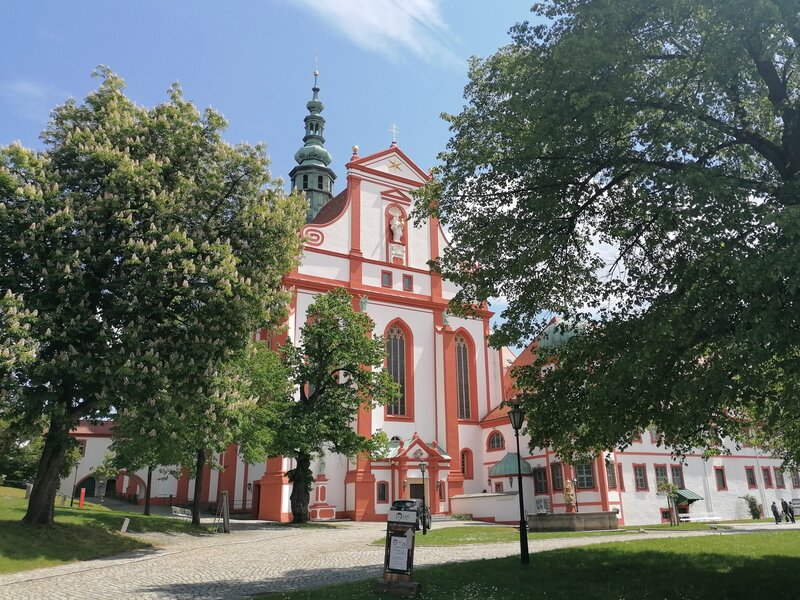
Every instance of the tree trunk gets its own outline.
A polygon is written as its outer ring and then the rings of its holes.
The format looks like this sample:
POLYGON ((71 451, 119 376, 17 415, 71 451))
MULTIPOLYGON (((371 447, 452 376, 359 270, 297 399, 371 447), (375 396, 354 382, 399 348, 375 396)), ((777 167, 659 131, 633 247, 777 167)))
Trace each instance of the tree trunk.
POLYGON ((206 451, 202 449, 197 451, 197 455, 195 481, 194 495, 192 511, 192 524, 196 525, 200 525, 200 508, 203 477, 203 473, 206 460, 206 451))
POLYGON ((310 491, 312 483, 312 474, 310 468, 310 456, 302 453, 297 456, 296 463, 292 479, 293 486, 290 498, 291 507, 294 523, 303 523, 308 521, 308 508, 310 501, 310 491))
POLYGON ((21 521, 28 525, 54 525, 54 504, 61 477, 60 472, 64 458, 69 447, 69 432, 73 424, 61 416, 53 415, 50 420, 50 426, 46 435, 41 457, 38 464, 37 473, 29 500, 27 512, 21 521))
POLYGON ((145 500, 144 515, 150 516, 151 512, 151 489, 152 473, 153 469, 152 464, 148 466, 147 480, 145 492, 145 500))

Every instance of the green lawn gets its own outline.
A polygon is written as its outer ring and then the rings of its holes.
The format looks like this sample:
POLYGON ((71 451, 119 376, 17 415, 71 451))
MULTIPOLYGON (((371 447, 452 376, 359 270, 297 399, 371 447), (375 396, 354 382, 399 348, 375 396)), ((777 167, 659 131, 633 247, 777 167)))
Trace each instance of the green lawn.
MULTIPOLYGON (((429 530, 426 536, 417 531, 415 538, 415 546, 446 546, 520 541, 518 529, 510 526, 488 525, 466 525, 464 526, 440 527, 429 530)), ((528 540, 534 540, 579 537, 611 536, 631 533, 635 533, 641 528, 633 528, 594 532, 528 532, 528 540)), ((709 531, 709 524, 699 523, 687 523, 679 526, 659 525, 650 525, 641 527, 648 530, 671 531, 675 532, 690 531, 709 531)), ((384 545, 385 537, 374 540, 372 545, 384 545)), ((728 528, 723 524, 717 524, 718 529, 728 528)))
MULTIPOLYGON (((518 557, 454 564, 417 570, 412 577, 423 585, 420 600, 509 600, 539 598, 571 600, 682 600, 776 598, 798 597, 800 588, 800 531, 771 531, 761 533, 643 540, 624 543, 611 543, 582 548, 572 548, 532 554, 528 569, 521 568, 518 557)), ((271 594, 261 598, 287 600, 345 600, 374 599, 373 580, 288 594, 271 594)))
POLYGON ((153 531, 174 531, 197 534, 206 532, 184 521, 161 517, 146 517, 140 514, 112 511, 102 506, 86 504, 84 509, 56 507, 56 523, 54 527, 28 527, 19 523, 27 508, 23 490, 0 486, 0 573, 7 573, 61 564, 78 560, 86 560, 149 547, 147 543, 134 537, 130 533, 153 531), (119 530, 125 517, 130 518, 129 534, 120 534, 119 530))

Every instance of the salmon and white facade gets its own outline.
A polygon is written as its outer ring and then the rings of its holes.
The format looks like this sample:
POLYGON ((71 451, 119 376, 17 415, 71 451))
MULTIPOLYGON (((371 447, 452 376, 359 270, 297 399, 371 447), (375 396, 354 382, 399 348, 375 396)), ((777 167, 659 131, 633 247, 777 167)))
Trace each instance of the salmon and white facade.
MULTIPOLYGON (((410 224, 414 191, 429 178, 394 142, 384 150, 361 157, 356 146, 346 166, 346 188, 336 196, 330 155, 324 148, 324 120, 316 82, 305 120, 304 145, 295 156, 298 164, 290 174, 292 187, 308 196, 310 207, 303 233, 307 241, 299 268, 284 279, 293 296, 287 331, 278 337, 259 332, 258 337, 277 347, 289 338, 296 341, 315 295, 340 287, 352 294, 354 309, 368 313, 387 345, 387 368, 402 388, 402 397, 389 406, 359 411, 354 427, 366 437, 381 429, 393 440, 390 455, 378 461, 327 454, 312 464, 315 480, 310 509, 311 519, 385 520, 392 500, 424 496, 433 514, 466 513, 488 521, 515 522, 519 520, 517 495, 516 462, 514 432, 501 402, 514 391, 507 372, 514 355, 488 347, 490 310, 483 310, 473 319, 455 318, 446 311, 457 289, 428 268, 429 261, 439 256, 448 242, 436 219, 410 224)), ((749 447, 705 462, 698 454, 681 464, 646 436, 625 452, 613 452, 586 465, 565 465, 549 449, 528 450, 528 438, 521 437, 524 495, 527 512, 565 512, 564 482, 575 480, 578 511, 617 510, 621 524, 636 525, 663 521, 667 498, 657 495, 657 479, 664 476, 698 497, 693 506, 727 519, 749 517, 741 496, 751 492, 767 510, 771 501, 800 495, 798 473, 781 473, 780 462, 749 447)), ((214 505, 227 489, 232 511, 245 511, 260 519, 289 522, 291 485, 284 474, 294 466, 289 458, 271 458, 258 464, 245 464, 234 446, 215 458, 223 470, 205 470, 201 498, 214 505)), ((82 441, 85 452, 75 472, 62 482, 61 491, 70 495, 74 485, 95 487, 92 471, 101 463, 110 441, 110 424, 81 424, 72 435, 82 441)), ((183 504, 194 496, 194 479, 156 472, 151 495, 155 502, 183 504)), ((146 472, 122 473, 102 490, 143 502, 146 472)), ((535 343, 516 358, 517 364, 532 360, 535 343)))

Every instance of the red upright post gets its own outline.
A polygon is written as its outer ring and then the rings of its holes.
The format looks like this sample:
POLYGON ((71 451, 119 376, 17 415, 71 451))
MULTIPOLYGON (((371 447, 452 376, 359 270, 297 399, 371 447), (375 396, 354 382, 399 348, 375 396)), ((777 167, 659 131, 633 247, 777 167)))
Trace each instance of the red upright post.
POLYGON ((82 487, 80 493, 79 504, 79 508, 83 508, 85 499, 86 492, 86 488, 82 487))

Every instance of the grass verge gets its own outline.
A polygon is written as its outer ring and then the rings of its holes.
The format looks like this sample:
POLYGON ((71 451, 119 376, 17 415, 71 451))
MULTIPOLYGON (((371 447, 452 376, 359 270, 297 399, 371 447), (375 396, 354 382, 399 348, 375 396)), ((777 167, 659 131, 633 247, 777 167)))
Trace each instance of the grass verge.
MULTIPOLYGON (((460 563, 416 570, 413 579, 423 584, 419 600, 527 600, 531 598, 601 600, 703 600, 708 599, 747 600, 757 597, 794 597, 800 586, 800 532, 793 531, 646 540, 556 550, 532 554, 528 568, 521 568, 518 557, 460 563)), ((374 599, 373 580, 292 593, 271 594, 260 598, 274 600, 347 600, 374 599)))
MULTIPOLYGON (((481 544, 519 541, 519 532, 518 528, 495 525, 463 525, 465 526, 442 527, 429 530, 426 536, 417 531, 415 538, 415 546, 451 546, 473 544, 481 544)), ((603 531, 557 532, 528 532, 528 540, 536 540, 582 537, 594 537, 611 536, 638 532, 640 527, 603 531)), ((677 526, 661 525, 643 526, 645 530, 669 531, 678 533, 688 531, 709 531, 709 525, 704 523, 690 523, 677 526)), ((372 542, 373 545, 385 545, 385 536, 372 542)), ((714 524, 719 529, 728 529, 725 524, 714 524)))
POLYGON ((57 507, 55 513, 55 525, 51 527, 28 527, 19 522, 27 510, 27 502, 24 498, 24 491, 13 488, 0 487, 0 573, 8 573, 102 557, 129 551, 149 548, 150 544, 133 536, 119 533, 124 517, 132 519, 128 528, 129 533, 157 531, 200 534, 208 530, 199 529, 184 521, 162 517, 146 517, 140 514, 109 510, 102 506, 87 503, 83 509, 57 507))

